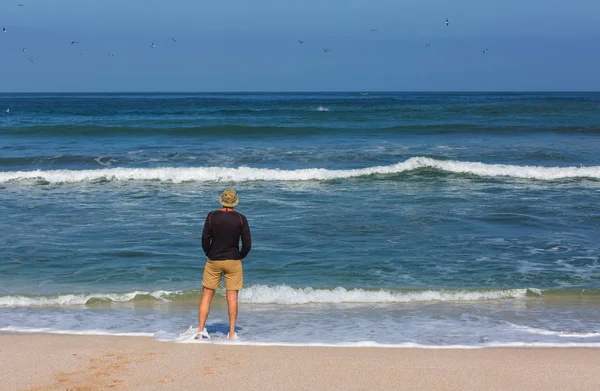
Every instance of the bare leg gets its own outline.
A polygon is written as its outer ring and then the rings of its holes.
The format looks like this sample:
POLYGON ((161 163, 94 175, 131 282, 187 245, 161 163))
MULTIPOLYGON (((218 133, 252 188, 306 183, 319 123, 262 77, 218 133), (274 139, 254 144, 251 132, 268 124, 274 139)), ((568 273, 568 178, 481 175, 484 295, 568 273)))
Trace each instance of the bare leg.
POLYGON ((198 332, 202 332, 205 326, 208 315, 210 310, 210 306, 215 290, 204 287, 201 300, 199 305, 198 318, 198 332))
POLYGON ((226 295, 228 307, 228 311, 230 323, 229 339, 233 339, 235 334, 235 328, 238 312, 238 290, 227 290, 226 295))

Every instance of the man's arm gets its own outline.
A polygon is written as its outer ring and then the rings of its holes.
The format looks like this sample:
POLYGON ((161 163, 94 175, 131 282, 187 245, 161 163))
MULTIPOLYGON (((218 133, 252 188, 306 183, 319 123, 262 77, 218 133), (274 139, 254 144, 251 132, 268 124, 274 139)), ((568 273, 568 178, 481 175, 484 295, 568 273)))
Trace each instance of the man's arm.
POLYGON ((207 257, 208 257, 208 252, 210 251, 212 234, 211 224, 210 220, 212 213, 212 212, 208 214, 208 215, 205 222, 202 234, 202 247, 207 257))
POLYGON ((242 247, 240 253, 242 259, 246 257, 250 251, 251 249, 251 235, 249 225, 247 220, 245 216, 243 218, 242 234, 241 232, 242 247))

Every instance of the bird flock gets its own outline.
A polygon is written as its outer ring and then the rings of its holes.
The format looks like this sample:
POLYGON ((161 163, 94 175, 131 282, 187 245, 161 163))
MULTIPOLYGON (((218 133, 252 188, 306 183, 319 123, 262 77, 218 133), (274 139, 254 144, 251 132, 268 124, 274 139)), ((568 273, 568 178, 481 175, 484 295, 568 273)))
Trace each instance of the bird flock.
MULTIPOLYGON (((148 46, 149 48, 154 49, 157 47, 156 42, 152 41, 148 46)), ((371 28, 368 30, 372 33, 375 33, 379 31, 379 28, 371 28)), ((72 45, 77 45, 81 43, 77 40, 73 40, 69 43, 72 45)), ((332 49, 324 47, 322 50, 325 53, 329 53, 332 49)), ((5 25, 2 29, 2 35, 6 34, 8 31, 5 25)), ((450 26, 449 18, 445 18, 445 23, 446 27, 450 26)), ((109 52, 108 56, 112 57, 116 57, 116 52, 109 52)), ((482 50, 482 54, 486 55, 489 49, 485 48, 482 50)), ((32 57, 28 57, 28 61, 32 64, 34 64, 34 61, 32 57)), ((299 39, 298 43, 302 45, 307 41, 299 39)), ((175 43, 178 41, 173 37, 171 37, 170 40, 175 43)), ((20 3, 19 2, 18 7, 24 7, 24 4, 20 3)), ((432 45, 426 42, 425 47, 429 47, 432 45)), ((25 46, 20 50, 23 52, 27 51, 26 50, 25 46)), ((85 52, 79 51, 80 55, 83 56, 85 52)))
MULTIPOLYGON (((80 40, 73 40, 69 42, 72 45, 76 45, 80 44, 80 40)), ((6 26, 2 26, 2 35, 3 35, 8 33, 6 26)), ((148 46, 153 49, 156 48, 156 43, 157 42, 153 41, 148 46)), ((113 52, 109 52, 107 55, 110 57, 115 57, 117 53, 113 52)), ((28 61, 32 64, 34 64, 34 61, 32 57, 28 57, 28 61)), ((177 42, 177 41, 173 36, 169 39, 175 43, 177 42)), ((28 48, 23 47, 20 52, 26 52, 28 48)), ((20 3, 16 5, 19 7, 24 7, 24 4, 20 3)), ((80 55, 83 56, 85 52, 81 51, 80 50, 80 55)))
MULTIPOLYGON (((375 33, 379 31, 379 28, 370 28, 369 31, 373 33, 375 33)), ((329 48, 322 48, 323 52, 327 53, 331 51, 331 49, 329 48)), ((447 18, 446 17, 445 22, 446 27, 449 27, 449 19, 447 18)), ((486 48, 482 50, 482 54, 485 55, 487 54, 488 49, 486 48)), ((298 40, 299 45, 300 44, 303 44, 307 41, 303 40, 298 40)), ((430 47, 431 45, 430 43, 426 43, 425 46, 426 47, 430 47)))

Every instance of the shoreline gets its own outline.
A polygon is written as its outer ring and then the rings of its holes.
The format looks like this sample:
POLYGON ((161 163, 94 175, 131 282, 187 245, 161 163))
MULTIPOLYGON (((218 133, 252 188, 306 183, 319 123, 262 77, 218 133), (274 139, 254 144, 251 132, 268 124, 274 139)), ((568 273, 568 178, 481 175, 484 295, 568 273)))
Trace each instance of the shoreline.
POLYGON ((330 390, 335 389, 365 390, 375 387, 390 389, 465 390, 479 389, 492 390, 520 389, 537 390, 594 390, 600 383, 600 348, 516 348, 443 349, 358 347, 282 346, 257 346, 232 343, 162 343, 150 337, 99 336, 83 335, 0 333, 0 366, 2 370, 2 389, 32 391, 59 390, 166 390, 227 388, 243 390, 290 389, 330 390))
POLYGON ((214 338, 209 341, 180 340, 157 338, 155 333, 136 332, 126 333, 110 333, 82 331, 69 331, 38 329, 24 330, 0 328, 0 337, 13 335, 18 336, 22 335, 53 336, 103 337, 110 338, 114 337, 133 338, 149 338, 157 342, 179 344, 205 344, 231 346, 264 347, 309 348, 345 348, 399 349, 447 350, 507 349, 568 349, 572 348, 581 349, 600 349, 600 342, 583 343, 577 342, 554 343, 550 342, 537 342, 533 343, 525 342, 500 342, 481 345, 430 345, 408 342, 396 344, 379 343, 372 341, 366 341, 339 343, 331 343, 309 342, 305 343, 285 342, 262 342, 248 341, 243 339, 234 341, 218 338, 214 338))

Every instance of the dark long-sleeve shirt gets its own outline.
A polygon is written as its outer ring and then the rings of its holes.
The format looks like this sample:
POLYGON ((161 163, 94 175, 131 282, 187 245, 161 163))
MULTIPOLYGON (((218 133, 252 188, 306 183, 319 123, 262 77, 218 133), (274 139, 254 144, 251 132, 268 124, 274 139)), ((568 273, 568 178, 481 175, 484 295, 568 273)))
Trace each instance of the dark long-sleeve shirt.
POLYGON ((209 213, 205 222, 202 235, 202 247, 207 257, 211 260, 240 260, 246 257, 251 248, 251 237, 249 225, 245 216, 235 211, 224 211, 218 210, 209 213), (242 243, 241 251, 239 247, 240 238, 242 243))

